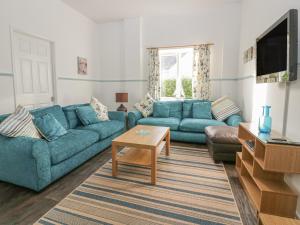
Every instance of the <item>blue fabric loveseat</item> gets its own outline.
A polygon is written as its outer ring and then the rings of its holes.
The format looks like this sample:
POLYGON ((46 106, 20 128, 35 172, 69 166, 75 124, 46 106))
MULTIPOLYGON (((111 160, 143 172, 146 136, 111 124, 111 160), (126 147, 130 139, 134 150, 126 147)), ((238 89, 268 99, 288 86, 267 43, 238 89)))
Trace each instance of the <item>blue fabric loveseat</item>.
POLYGON ((175 101, 159 101, 154 103, 154 110, 153 114, 151 117, 143 118, 142 114, 138 111, 132 111, 128 113, 128 119, 129 129, 139 124, 146 125, 163 126, 170 127, 171 133, 171 140, 177 141, 197 143, 206 143, 206 136, 204 131, 207 126, 238 126, 242 119, 240 115, 232 115, 224 122, 213 119, 195 119, 192 112, 193 108, 193 103, 200 102, 202 100, 186 100, 182 101, 179 100, 175 101), (155 110, 159 109, 155 104, 164 104, 168 106, 169 110, 169 117, 165 118, 155 117, 153 115, 156 114, 155 110))
MULTIPOLYGON (((79 105, 74 105, 63 107, 57 105, 49 107, 35 110, 31 112, 36 118, 46 113, 50 113, 68 130, 67 134, 53 141, 49 142, 43 139, 37 139, 25 137, 9 138, 0 135, 0 180, 22 186, 37 191, 39 191, 80 165, 98 153, 110 146, 113 139, 123 133, 125 129, 125 113, 121 112, 109 112, 109 116, 110 120, 87 126, 83 126, 77 116, 75 110, 79 105)), ((4 120, 9 115, 1 115, 0 122, 4 120)))

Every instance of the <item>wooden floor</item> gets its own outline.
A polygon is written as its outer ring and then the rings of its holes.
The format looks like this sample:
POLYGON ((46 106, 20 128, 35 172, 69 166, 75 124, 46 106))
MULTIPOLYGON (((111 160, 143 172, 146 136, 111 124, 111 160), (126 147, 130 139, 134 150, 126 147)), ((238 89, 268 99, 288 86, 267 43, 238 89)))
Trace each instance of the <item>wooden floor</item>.
MULTIPOLYGON (((5 225, 22 224, 26 225, 34 223, 38 219, 60 201, 94 172, 111 158, 111 149, 109 148, 85 163, 78 168, 51 185, 39 194, 30 190, 6 183, 0 182, 0 225, 5 225)), ((226 164, 225 168, 242 218, 244 225, 256 225, 257 223, 254 210, 249 203, 247 198, 238 180, 233 164, 226 164)), ((190 144, 175 143, 176 145, 191 146, 190 144)), ((206 148, 205 146, 197 145, 192 145, 195 147, 206 148)))

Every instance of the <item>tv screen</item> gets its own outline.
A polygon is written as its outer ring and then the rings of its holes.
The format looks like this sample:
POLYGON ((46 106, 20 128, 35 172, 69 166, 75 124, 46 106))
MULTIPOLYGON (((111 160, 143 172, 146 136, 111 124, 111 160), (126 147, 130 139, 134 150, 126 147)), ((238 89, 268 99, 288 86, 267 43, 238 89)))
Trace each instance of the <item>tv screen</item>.
POLYGON ((298 13, 296 9, 291 9, 257 39, 256 46, 256 67, 257 83, 279 82, 297 80, 297 52, 298 48, 297 44, 298 40, 298 13))
POLYGON ((278 25, 274 29, 261 39, 257 43, 257 76, 265 75, 278 72, 285 71, 287 70, 287 19, 286 19, 278 25))

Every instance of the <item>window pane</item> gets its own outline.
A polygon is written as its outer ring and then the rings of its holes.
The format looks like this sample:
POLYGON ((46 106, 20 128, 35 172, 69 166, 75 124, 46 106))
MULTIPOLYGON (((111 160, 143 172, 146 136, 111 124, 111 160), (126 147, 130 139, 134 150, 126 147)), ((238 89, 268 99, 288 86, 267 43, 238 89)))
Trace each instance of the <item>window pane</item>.
POLYGON ((179 63, 180 63, 179 68, 180 66, 180 71, 179 71, 182 78, 190 78, 192 77, 193 67, 193 52, 191 51, 187 51, 180 54, 180 58, 179 63))
POLYGON ((178 77, 177 76, 177 56, 175 55, 170 55, 166 56, 162 56, 161 59, 161 73, 165 79, 174 78, 178 77))
POLYGON ((161 87, 162 85, 161 92, 161 96, 164 97, 173 97, 176 87, 176 80, 178 72, 177 69, 177 55, 175 54, 170 54, 172 55, 167 55, 161 56, 161 69, 160 67, 161 75, 161 87))
POLYGON ((161 97, 192 98, 192 83, 193 61, 193 48, 183 48, 181 49, 171 49, 161 50, 159 54, 160 54, 160 66, 161 88, 161 97))

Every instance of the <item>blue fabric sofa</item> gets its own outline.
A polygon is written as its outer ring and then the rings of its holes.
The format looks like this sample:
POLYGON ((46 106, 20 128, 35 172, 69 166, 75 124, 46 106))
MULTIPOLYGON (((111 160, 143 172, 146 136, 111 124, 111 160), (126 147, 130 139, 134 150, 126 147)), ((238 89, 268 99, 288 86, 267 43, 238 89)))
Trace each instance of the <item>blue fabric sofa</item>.
MULTIPOLYGON (((169 117, 165 118, 153 117, 153 114, 151 117, 143 118, 142 114, 138 111, 132 111, 128 113, 128 125, 130 129, 138 124, 146 125, 163 126, 170 127, 171 133, 171 140, 177 141, 197 143, 206 143, 206 136, 204 131, 206 126, 222 126, 226 125, 231 126, 238 126, 242 119, 240 115, 232 115, 224 122, 213 119, 198 119, 192 118, 193 116, 192 109, 193 103, 199 102, 202 100, 186 100, 182 101, 179 100, 175 101, 158 101, 153 104, 166 104, 169 109, 169 117)), ((154 106, 155 111, 158 107, 154 106)))
MULTIPOLYGON (((87 126, 83 126, 77 116, 75 110, 79 105, 74 105, 63 107, 57 105, 49 107, 38 109, 31 112, 35 117, 46 113, 50 113, 68 130, 67 134, 53 141, 49 142, 43 139, 37 139, 25 137, 9 138, 0 135, 0 180, 22 186, 37 191, 39 191, 80 165, 98 153, 110 146, 113 139, 123 133, 125 129, 125 119, 126 117, 124 112, 109 112, 109 116, 110 120, 87 126)), ((9 115, 1 115, 0 122, 4 120, 9 115)))

